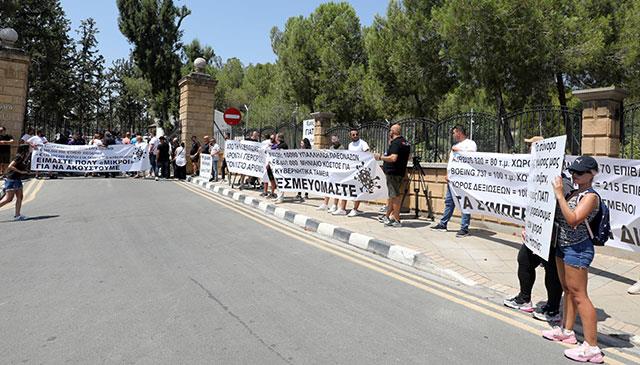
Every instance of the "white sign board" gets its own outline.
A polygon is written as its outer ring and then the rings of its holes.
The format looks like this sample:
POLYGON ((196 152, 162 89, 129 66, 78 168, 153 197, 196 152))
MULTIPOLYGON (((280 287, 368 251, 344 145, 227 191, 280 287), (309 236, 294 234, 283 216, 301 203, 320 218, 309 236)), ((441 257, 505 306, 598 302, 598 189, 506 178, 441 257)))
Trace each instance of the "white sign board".
POLYGON ((303 120, 303 126, 302 124, 303 130, 302 135, 303 139, 306 138, 310 141, 312 148, 313 148, 314 141, 315 121, 314 119, 311 119, 307 120, 303 120))
POLYGON ((225 157, 227 165, 230 172, 259 178, 264 178, 266 173, 266 162, 265 145, 259 142, 242 140, 240 141, 226 141, 225 157))
MULTIPOLYGON (((601 157, 594 157, 599 164, 599 172, 594 179, 593 187, 600 195, 604 203, 609 207, 612 236, 605 245, 633 251, 640 252, 640 215, 638 211, 640 204, 640 160, 631 160, 601 157)), ((570 165, 578 156, 567 156, 565 160, 566 166, 570 165)))
POLYGON ((526 215, 527 200, 527 179, 530 166, 530 154, 510 154, 467 152, 453 152, 450 157, 447 167, 450 188, 457 206, 464 213, 492 216, 511 223, 522 224, 526 215))
POLYGON ((528 201, 527 214, 525 220, 525 244, 537 255, 546 260, 549 256, 552 233, 556 207, 556 200, 552 183, 555 178, 561 175, 563 165, 566 141, 566 135, 542 140, 533 144, 531 158, 531 167, 528 178, 528 201))
POLYGON ((107 147, 76 145, 67 145, 48 143, 37 146, 32 152, 31 165, 31 171, 79 172, 131 172, 149 170, 150 166, 147 144, 133 145, 112 145, 107 147))
POLYGON ((202 154, 201 152, 200 157, 199 176, 203 178, 210 179, 212 178, 212 166, 213 162, 212 160, 212 156, 208 154, 202 154))
POLYGON ((388 193, 385 175, 375 159, 372 153, 340 150, 300 150, 267 150, 267 161, 272 170, 278 189, 287 192, 303 192, 340 199, 369 201, 388 198, 388 193))

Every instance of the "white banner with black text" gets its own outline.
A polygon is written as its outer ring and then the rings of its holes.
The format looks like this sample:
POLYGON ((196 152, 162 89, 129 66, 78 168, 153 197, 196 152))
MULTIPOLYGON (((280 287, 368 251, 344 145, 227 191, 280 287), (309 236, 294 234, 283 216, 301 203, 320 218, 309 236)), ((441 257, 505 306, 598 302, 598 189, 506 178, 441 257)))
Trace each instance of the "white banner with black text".
POLYGON ((265 145, 259 142, 247 141, 243 140, 239 141, 230 141, 226 141, 225 152, 225 157, 228 168, 230 172, 264 179, 266 172, 266 162, 265 145))
POLYGON ((132 172, 150 170, 150 165, 147 144, 133 145, 113 145, 106 147, 83 145, 66 145, 49 143, 38 146, 33 150, 31 160, 31 171, 71 172, 132 172))

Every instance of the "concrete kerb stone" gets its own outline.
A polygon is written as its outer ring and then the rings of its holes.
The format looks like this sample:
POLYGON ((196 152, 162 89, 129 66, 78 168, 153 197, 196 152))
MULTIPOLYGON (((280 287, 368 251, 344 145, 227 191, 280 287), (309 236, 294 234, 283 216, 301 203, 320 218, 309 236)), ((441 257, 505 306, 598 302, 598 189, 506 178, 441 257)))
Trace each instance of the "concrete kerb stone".
POLYGON ((292 223, 305 229, 306 231, 315 232, 321 235, 382 256, 391 260, 410 266, 414 266, 418 253, 415 251, 402 246, 396 245, 339 227, 323 222, 318 221, 298 213, 277 206, 266 201, 262 201, 219 185, 211 184, 204 178, 196 177, 188 177, 186 181, 201 187, 245 204, 261 211, 292 223))

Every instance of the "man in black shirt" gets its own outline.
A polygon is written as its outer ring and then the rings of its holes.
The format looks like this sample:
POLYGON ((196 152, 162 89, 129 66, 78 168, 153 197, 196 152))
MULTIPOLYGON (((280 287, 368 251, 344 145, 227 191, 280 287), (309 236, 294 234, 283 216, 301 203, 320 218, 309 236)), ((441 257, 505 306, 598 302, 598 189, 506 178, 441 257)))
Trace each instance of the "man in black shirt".
POLYGON ((0 126, 0 175, 4 174, 6 168, 10 161, 10 145, 14 143, 14 138, 10 135, 6 134, 6 129, 2 126, 0 126))
POLYGON ((191 137, 192 145, 190 152, 190 160, 192 164, 192 176, 197 176, 199 173, 199 167, 198 169, 199 160, 200 142, 198 141, 196 136, 195 135, 191 137))
POLYGON ((383 161, 383 170, 386 177, 389 196, 387 204, 388 208, 386 214, 378 219, 387 226, 396 227, 401 227, 400 219, 401 197, 402 197, 401 188, 402 181, 406 174, 406 169, 410 153, 410 144, 401 134, 401 128, 399 124, 394 124, 390 130, 390 142, 387 152, 384 156, 377 153, 374 155, 376 159, 383 161))
MULTIPOLYGON (((170 152, 170 148, 169 144, 164 136, 159 137, 160 142, 156 150, 157 157, 156 160, 161 177, 165 179, 169 178, 169 172, 170 152)), ((158 181, 158 176, 156 176, 155 180, 158 181)))

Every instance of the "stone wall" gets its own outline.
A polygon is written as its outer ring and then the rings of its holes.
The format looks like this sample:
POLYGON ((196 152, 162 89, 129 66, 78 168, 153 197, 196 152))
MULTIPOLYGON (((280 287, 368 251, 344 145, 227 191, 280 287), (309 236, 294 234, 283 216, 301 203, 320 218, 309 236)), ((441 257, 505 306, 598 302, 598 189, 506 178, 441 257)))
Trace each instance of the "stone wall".
POLYGON ((12 155, 15 154, 19 140, 23 132, 26 103, 27 91, 28 69, 30 60, 24 53, 18 50, 4 49, 0 49, 0 125, 2 125, 7 129, 7 133, 13 136, 16 143, 12 147, 12 155))

